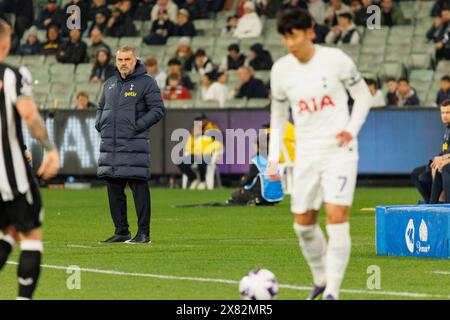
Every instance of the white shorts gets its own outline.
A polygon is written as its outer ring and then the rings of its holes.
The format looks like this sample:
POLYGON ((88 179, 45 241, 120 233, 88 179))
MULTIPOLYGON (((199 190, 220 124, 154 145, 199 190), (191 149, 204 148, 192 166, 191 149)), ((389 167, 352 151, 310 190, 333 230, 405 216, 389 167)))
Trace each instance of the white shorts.
POLYGON ((351 151, 346 148, 333 153, 318 156, 304 157, 299 157, 294 168, 293 191, 291 197, 291 209, 294 214, 303 214, 310 210, 319 210, 323 202, 338 205, 351 206, 355 189, 357 177, 358 154, 356 150, 351 151))

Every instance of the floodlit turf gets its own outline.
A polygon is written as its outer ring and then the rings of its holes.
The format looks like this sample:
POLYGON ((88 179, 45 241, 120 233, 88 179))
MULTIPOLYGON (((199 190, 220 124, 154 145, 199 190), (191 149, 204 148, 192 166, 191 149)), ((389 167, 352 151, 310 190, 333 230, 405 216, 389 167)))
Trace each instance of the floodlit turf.
MULTIPOLYGON (((98 243, 112 234, 113 230, 107 203, 106 188, 76 191, 60 190, 42 190, 46 208, 45 225, 45 252, 43 264, 53 267, 43 269, 35 299, 239 299, 237 284, 158 277, 165 275, 169 276, 231 280, 238 281, 249 269, 265 267, 274 272, 281 284, 308 288, 311 284, 310 272, 301 254, 293 231, 288 199, 276 207, 224 208, 173 208, 171 205, 224 201, 232 190, 192 191, 161 189, 152 189, 153 212, 151 230, 152 245, 138 245, 118 244, 106 245, 98 243), (73 265, 96 270, 81 273, 81 288, 72 290, 67 289, 68 273, 61 268, 73 265), (158 275, 157 279, 148 275, 158 275), (115 271, 108 274, 103 271, 115 271)), ((359 210, 385 204, 409 204, 417 202, 418 194, 411 188, 359 188, 356 193, 351 222, 353 250, 343 287, 346 291, 341 294, 341 299, 411 299, 416 294, 428 294, 417 297, 438 299, 450 297, 450 274, 437 274, 432 271, 450 271, 448 260, 382 257, 375 256, 374 221, 375 212, 359 210), (367 287, 368 267, 374 265, 379 266, 381 273, 381 290, 371 290, 367 287)), ((16 266, 9 263, 0 274, 0 299, 14 299, 16 292, 16 266)), ((305 299, 308 291, 282 287, 278 299, 305 299)), ((132 232, 136 232, 136 218, 131 194, 128 193, 129 218, 132 232)), ((9 261, 16 262, 18 256, 16 251, 9 261)), ((323 213, 321 221, 323 227, 323 213)))

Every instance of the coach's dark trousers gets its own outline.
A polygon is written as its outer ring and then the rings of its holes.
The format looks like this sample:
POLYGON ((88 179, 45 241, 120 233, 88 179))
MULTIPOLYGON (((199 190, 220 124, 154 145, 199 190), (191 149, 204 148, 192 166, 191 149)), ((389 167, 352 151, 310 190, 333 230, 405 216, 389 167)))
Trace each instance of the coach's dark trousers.
POLYGON ((435 204, 439 203, 439 197, 443 191, 445 198, 444 203, 450 203, 450 164, 443 167, 442 172, 436 172, 431 191, 430 204, 435 204))
POLYGON ((151 202, 149 187, 147 181, 128 179, 111 178, 106 180, 107 184, 108 195, 111 215, 115 226, 115 234, 121 235, 125 235, 129 234, 129 226, 127 216, 127 201, 125 191, 127 183, 132 191, 138 220, 138 233, 149 236, 150 232, 151 202))
POLYGON ((433 180, 432 179, 431 169, 427 166, 420 166, 422 167, 415 168, 411 174, 411 178, 413 183, 418 190, 422 196, 426 203, 430 203, 431 192, 433 180))

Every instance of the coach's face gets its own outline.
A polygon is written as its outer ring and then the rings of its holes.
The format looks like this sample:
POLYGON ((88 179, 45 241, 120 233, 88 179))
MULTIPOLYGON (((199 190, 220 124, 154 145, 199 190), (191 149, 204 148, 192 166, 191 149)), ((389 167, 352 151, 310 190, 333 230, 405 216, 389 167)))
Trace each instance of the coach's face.
POLYGON ((445 125, 450 124, 450 106, 440 107, 442 121, 445 125))
POLYGON ((315 36, 314 29, 310 28, 306 30, 294 29, 293 28, 292 33, 288 33, 283 36, 283 41, 288 51, 296 57, 299 58, 303 55, 304 49, 307 45, 311 43, 315 36))
POLYGON ((136 65, 136 58, 133 52, 131 51, 118 51, 116 57, 116 66, 120 73, 122 77, 122 78, 126 78, 129 75, 133 73, 136 65))

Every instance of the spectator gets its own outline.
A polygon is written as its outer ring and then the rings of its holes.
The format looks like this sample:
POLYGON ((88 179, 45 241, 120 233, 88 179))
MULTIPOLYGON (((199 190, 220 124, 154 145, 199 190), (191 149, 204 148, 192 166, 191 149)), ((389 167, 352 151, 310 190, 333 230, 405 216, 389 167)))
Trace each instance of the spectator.
POLYGON ((390 27, 396 25, 401 25, 406 23, 407 22, 400 7, 394 4, 392 0, 382 0, 381 3, 381 25, 390 27))
POLYGON ((286 0, 283 2, 282 9, 286 9, 301 8, 305 10, 308 10, 308 4, 303 0, 286 0))
POLYGON ((236 30, 234 31, 233 36, 240 39, 246 38, 259 37, 262 32, 262 23, 259 17, 255 11, 255 6, 252 1, 247 1, 244 5, 244 14, 239 20, 237 24, 236 30))
POLYGON ((148 74, 154 78, 160 90, 163 90, 166 84, 167 76, 167 74, 163 71, 158 69, 158 64, 157 60, 153 57, 150 57, 145 60, 145 64, 147 71, 148 74))
POLYGON ((76 98, 76 104, 75 109, 78 110, 92 110, 96 109, 97 106, 93 103, 89 101, 89 97, 87 93, 83 91, 81 91, 77 93, 76 98))
POLYGON ((236 15, 238 19, 242 17, 244 14, 245 9, 244 8, 245 3, 251 0, 238 0, 236 6, 236 15))
POLYGON ((351 8, 342 2, 342 0, 330 0, 330 4, 325 14, 326 18, 325 19, 326 24, 329 26, 334 26, 338 24, 337 17, 342 13, 350 13, 351 15, 351 8))
POLYGON ((103 41, 103 35, 99 28, 94 28, 91 33, 90 35, 91 43, 88 47, 87 50, 87 54, 89 61, 89 62, 93 63, 96 59, 98 50, 102 49, 106 49, 107 51, 111 51, 111 48, 104 42, 103 41))
POLYGON ((217 80, 225 74, 216 71, 212 71, 203 75, 202 80, 201 96, 203 101, 218 101, 220 107, 223 108, 226 102, 230 95, 228 87, 223 83, 217 80))
POLYGON ((277 13, 282 9, 282 0, 256 0, 255 4, 256 6, 256 11, 261 18, 264 19, 272 19, 276 18, 277 13))
POLYGON ((189 19, 189 12, 185 9, 180 9, 178 14, 178 18, 177 23, 174 27, 172 36, 183 36, 192 37, 196 35, 196 31, 194 25, 189 19))
POLYGON ((351 2, 351 6, 352 14, 354 18, 354 21, 355 25, 362 26, 366 26, 367 16, 366 12, 364 11, 363 6, 361 0, 352 0, 351 2))
POLYGON ((326 7, 323 1, 324 0, 308 0, 308 10, 316 22, 317 24, 322 25, 325 23, 326 13, 326 7))
POLYGON ((94 19, 89 25, 84 35, 84 36, 89 37, 93 29, 98 28, 104 35, 106 31, 107 33, 107 26, 109 18, 108 17, 108 13, 109 11, 104 9, 102 10, 99 9, 97 13, 95 14, 94 19))
POLYGON ((179 75, 173 73, 168 75, 168 84, 165 88, 163 92, 163 99, 166 100, 187 100, 191 99, 191 95, 186 87, 181 84, 180 80, 181 80, 179 75))
POLYGON ((246 58, 245 54, 240 53, 240 49, 238 44, 230 44, 228 47, 228 53, 223 59, 220 67, 220 71, 224 72, 230 70, 236 70, 240 68, 240 67, 244 65, 246 58))
POLYGON ((214 70, 214 66, 211 60, 207 57, 206 52, 202 49, 198 49, 195 54, 195 59, 193 65, 193 69, 201 76, 202 76, 206 73, 210 72, 214 70))
POLYGON ((54 25, 51 25, 47 30, 47 41, 42 44, 41 49, 41 54, 46 55, 56 55, 61 45, 61 41, 58 26, 54 25))
POLYGON ((401 107, 408 106, 420 106, 420 101, 416 93, 415 89, 410 86, 409 81, 405 78, 401 78, 398 82, 398 88, 396 94, 395 106, 401 107))
POLYGON ((189 76, 183 73, 182 65, 180 61, 174 58, 168 61, 168 74, 176 74, 179 76, 181 85, 186 87, 189 90, 193 90, 195 87, 189 76))
POLYGON ((150 16, 151 21, 154 21, 158 19, 159 13, 161 11, 165 10, 167 13, 169 20, 175 23, 177 22, 178 12, 178 8, 176 4, 171 0, 157 0, 156 4, 153 8, 151 12, 151 18, 150 16))
POLYGON ((234 33, 237 27, 239 18, 238 17, 237 15, 233 15, 235 16, 228 17, 226 26, 224 27, 221 33, 221 36, 233 36, 234 33))
POLYGON ((186 0, 182 3, 180 8, 188 10, 191 20, 202 19, 207 19, 208 17, 207 5, 207 1, 203 0, 186 0))
POLYGON ((254 98, 268 98, 268 90, 265 86, 262 80, 254 78, 253 71, 251 67, 241 67, 238 71, 239 76, 239 80, 241 84, 239 88, 236 89, 237 92, 236 97, 239 98, 245 98, 249 99, 254 98))
POLYGON ((334 26, 331 30, 326 37, 325 42, 328 44, 353 44, 351 45, 359 44, 360 40, 359 32, 356 28, 355 24, 352 21, 352 14, 345 12, 338 15, 338 25, 334 26))
POLYGON ((273 64, 273 61, 270 52, 264 49, 262 45, 258 43, 251 45, 250 50, 249 64, 253 69, 254 70, 258 71, 263 70, 270 70, 273 64))
POLYGON ((12 11, 15 15, 15 21, 14 30, 20 40, 22 38, 26 30, 33 26, 34 18, 33 0, 14 0, 9 2, 12 4, 12 11))
POLYGON ((133 18, 134 20, 143 21, 147 21, 149 18, 151 13, 151 9, 153 8, 155 0, 140 0, 142 1, 138 1, 137 5, 135 11, 134 9, 133 18))
POLYGON ((194 61, 194 55, 191 49, 190 43, 190 39, 187 37, 182 37, 178 42, 177 50, 175 52, 173 56, 173 58, 174 58, 180 61, 185 71, 191 71, 192 69, 192 65, 194 61))
POLYGON ((387 90, 386 97, 387 102, 388 106, 395 106, 397 103, 397 99, 396 95, 398 88, 398 83, 395 79, 391 78, 387 78, 385 81, 387 90))
POLYGON ((63 43, 59 48, 56 56, 58 61, 62 63, 74 63, 76 64, 85 62, 87 59, 87 46, 81 39, 81 35, 80 30, 76 29, 71 29, 69 35, 69 40, 63 43))
POLYGON ((109 19, 107 24, 106 35, 114 37, 133 37, 137 36, 137 34, 133 21, 131 10, 131 0, 120 0, 118 3, 117 8, 111 15, 109 19))
POLYGON ((426 37, 434 42, 436 50, 436 60, 445 59, 450 59, 450 43, 449 39, 450 35, 450 7, 442 10, 441 17, 436 17, 434 21, 433 25, 427 33, 426 37))
POLYGON ((106 0, 93 0, 93 3, 89 13, 89 20, 95 20, 96 17, 98 13, 102 13, 106 19, 107 20, 109 19, 111 15, 111 11, 109 9, 107 5, 106 0))
POLYGON ((439 106, 441 105, 443 101, 450 99, 450 76, 448 75, 444 76, 440 79, 440 89, 437 94, 436 100, 436 104, 439 106))
POLYGON ((173 32, 175 26, 169 19, 166 10, 161 10, 158 14, 158 19, 152 23, 150 34, 144 38, 144 42, 149 45, 158 45, 165 44, 168 38, 173 32))
POLYGON ((40 50, 41 46, 40 42, 37 37, 37 27, 33 26, 25 33, 26 43, 20 46, 18 50, 17 54, 22 55, 35 55, 40 54, 40 50))
POLYGON ((366 82, 368 86, 370 92, 372 96, 371 107, 372 108, 386 107, 386 103, 385 98, 381 90, 378 89, 376 81, 372 79, 365 79, 366 82))
POLYGON ((450 8, 450 0, 436 0, 431 11, 431 16, 434 17, 440 17, 444 9, 450 8))
POLYGON ((94 63, 90 78, 90 81, 97 83, 106 81, 109 78, 114 75, 115 71, 115 65, 111 61, 111 53, 108 49, 104 48, 100 48, 96 55, 95 63, 94 63))
POLYGON ((65 15, 59 6, 56 0, 49 0, 46 8, 41 14, 37 22, 37 27, 42 30, 48 29, 50 25, 57 25, 59 29, 64 25, 65 19, 65 15))
POLYGON ((313 27, 315 35, 315 37, 313 41, 316 44, 320 44, 325 43, 325 39, 327 35, 329 32, 329 28, 325 25, 317 24, 313 17, 313 27))

